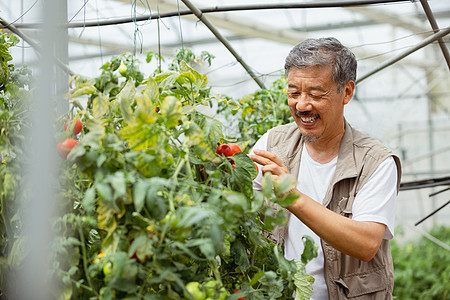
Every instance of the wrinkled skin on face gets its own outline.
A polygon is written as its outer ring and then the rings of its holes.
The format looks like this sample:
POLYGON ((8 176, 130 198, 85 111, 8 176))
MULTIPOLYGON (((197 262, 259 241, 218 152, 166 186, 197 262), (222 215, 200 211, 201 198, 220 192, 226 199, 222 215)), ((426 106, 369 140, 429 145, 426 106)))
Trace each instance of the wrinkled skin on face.
POLYGON ((343 136, 344 130, 344 116, 343 118, 344 107, 350 100, 353 94, 355 84, 350 80, 344 87, 342 92, 338 93, 337 83, 332 80, 332 70, 331 66, 313 66, 303 69, 293 68, 289 71, 288 78, 288 104, 295 121, 302 134, 305 136, 307 143, 317 143, 326 144, 338 140, 343 136))

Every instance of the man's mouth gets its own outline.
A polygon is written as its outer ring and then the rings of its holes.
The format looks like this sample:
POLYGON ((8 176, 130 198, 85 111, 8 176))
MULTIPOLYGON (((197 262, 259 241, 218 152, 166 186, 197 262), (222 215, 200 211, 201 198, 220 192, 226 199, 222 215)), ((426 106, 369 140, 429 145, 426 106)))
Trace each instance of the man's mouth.
POLYGON ((311 124, 315 122, 316 120, 320 118, 319 114, 315 114, 308 112, 303 112, 297 111, 296 114, 297 118, 298 116, 302 122, 303 123, 307 124, 311 124))

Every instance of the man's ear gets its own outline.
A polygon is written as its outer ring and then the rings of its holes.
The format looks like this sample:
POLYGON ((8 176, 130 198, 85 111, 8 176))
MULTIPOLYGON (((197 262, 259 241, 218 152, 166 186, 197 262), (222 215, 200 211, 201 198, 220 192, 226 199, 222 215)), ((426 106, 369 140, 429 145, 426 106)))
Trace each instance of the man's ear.
POLYGON ((353 96, 354 91, 355 87, 355 82, 351 80, 349 81, 348 81, 344 87, 343 92, 343 103, 344 105, 348 104, 351 99, 353 96))

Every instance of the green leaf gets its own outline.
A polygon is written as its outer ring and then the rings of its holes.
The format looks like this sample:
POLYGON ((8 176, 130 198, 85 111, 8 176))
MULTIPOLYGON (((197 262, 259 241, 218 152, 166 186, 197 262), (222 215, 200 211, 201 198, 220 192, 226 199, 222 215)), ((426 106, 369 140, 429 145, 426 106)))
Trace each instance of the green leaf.
POLYGON ((156 81, 151 77, 149 77, 147 81, 147 84, 143 92, 144 95, 147 96, 150 101, 155 102, 158 100, 159 96, 159 89, 156 81))
POLYGON ((261 183, 262 190, 264 197, 268 198, 272 198, 273 194, 273 184, 272 175, 269 173, 265 173, 261 183))
POLYGON ((183 115, 182 112, 182 105, 180 101, 176 98, 171 96, 167 96, 163 101, 162 106, 160 112, 163 117, 165 117, 166 127, 170 128, 174 127, 178 125, 183 115))
POLYGON ((80 142, 80 144, 85 145, 87 145, 94 149, 98 149, 102 142, 102 140, 105 135, 105 128, 101 120, 95 119, 90 119, 86 121, 86 126, 89 130, 89 132, 84 136, 80 142))
POLYGON ((13 268, 17 268, 21 266, 29 250, 27 239, 25 237, 21 237, 17 239, 16 239, 13 244, 10 252, 8 258, 8 263, 9 267, 13 268))
POLYGON ((134 99, 136 93, 135 86, 134 82, 130 79, 126 83, 124 87, 117 96, 117 100, 119 104, 120 109, 125 120, 129 123, 130 123, 134 122, 133 113, 131 106, 131 105, 134 100, 134 99))
POLYGON ((216 255, 215 248, 213 243, 211 239, 203 239, 203 241, 200 245, 199 247, 201 252, 202 252, 206 259, 211 260, 213 260, 216 255))
POLYGON ((134 205, 136 212, 140 212, 144 206, 145 202, 146 190, 148 186, 146 182, 140 180, 134 185, 133 194, 134 205))
POLYGON ((201 129, 196 123, 192 122, 188 122, 184 124, 186 140, 189 145, 196 145, 202 142, 204 135, 203 131, 201 129))
POLYGON ((119 171, 107 177, 107 180, 112 188, 113 192, 113 199, 115 200, 119 198, 125 197, 127 193, 126 185, 126 181, 124 173, 121 171, 119 171))
POLYGON ((88 95, 93 94, 98 91, 97 90, 93 85, 86 85, 72 90, 67 93, 66 92, 65 98, 68 99, 79 97, 84 95, 88 95))
POLYGON ((136 122, 140 125, 148 124, 147 125, 153 124, 156 122, 155 111, 155 107, 148 97, 146 95, 140 94, 136 96, 136 101, 137 105, 135 111, 136 118, 136 122))
POLYGON ((129 145, 133 150, 138 151, 150 148, 156 147, 157 143, 158 137, 159 132, 151 129, 151 127, 145 126, 145 124, 137 124, 135 125, 129 125, 120 130, 120 135, 129 141, 129 145))
POLYGON ((95 198, 95 188, 91 187, 87 189, 83 198, 82 203, 83 206, 88 213, 89 214, 93 214, 95 210, 96 199, 95 198))
POLYGON ((137 257, 141 262, 143 262, 154 254, 152 242, 147 237, 142 235, 133 240, 128 252, 128 256, 131 257, 135 252, 137 257))
POLYGON ((109 106, 109 101, 107 97, 102 93, 101 93, 93 99, 93 115, 95 118, 99 118, 103 116, 108 110, 109 106))
POLYGON ((181 218, 178 224, 179 227, 189 227, 195 224, 202 224, 203 221, 209 219, 214 219, 216 216, 215 212, 207 208, 203 207, 198 207, 192 206, 194 207, 184 207, 179 209, 178 211, 181 218))
POLYGON ((182 72, 181 74, 176 77, 176 81, 181 85, 188 82, 193 83, 195 83, 196 79, 195 75, 189 72, 182 72))
POLYGON ((292 174, 286 174, 288 173, 280 175, 275 181, 274 184, 275 191, 278 193, 286 193, 295 188, 297 184, 297 180, 296 179, 292 174))
POLYGON ((233 257, 235 262, 244 273, 250 266, 250 263, 247 256, 247 251, 246 249, 240 240, 237 240, 231 244, 231 257, 233 257))
POLYGON ((95 185, 95 187, 98 193, 104 200, 111 201, 113 200, 113 193, 111 188, 109 185, 109 184, 102 182, 97 182, 95 185))
POLYGON ((296 287, 296 291, 295 300, 309 300, 312 294, 312 289, 313 291, 312 285, 315 281, 314 278, 307 274, 306 273, 304 264, 300 261, 295 261, 297 266, 297 272, 295 273, 293 277, 294 279, 294 283, 296 287))
POLYGON ((169 89, 173 86, 174 82, 178 75, 178 73, 173 71, 168 71, 158 75, 154 78, 156 82, 160 82, 160 88, 165 89, 169 89))
POLYGON ((138 270, 137 265, 133 263, 133 261, 129 259, 127 253, 120 251, 118 251, 111 256, 112 268, 111 273, 110 271, 111 278, 109 281, 109 285, 119 291, 130 293, 133 293, 137 291, 138 287, 136 284, 136 278, 138 270))
POLYGON ((109 300, 114 299, 114 291, 111 287, 107 286, 105 286, 100 289, 100 295, 99 300, 109 300))
POLYGON ((234 209, 235 211, 238 206, 242 212, 248 209, 248 202, 246 197, 241 193, 233 191, 224 191, 223 194, 224 198, 235 207, 234 209))
POLYGON ((306 235, 302 237, 302 239, 304 246, 304 250, 301 256, 301 260, 304 265, 305 265, 314 258, 317 257, 318 253, 318 246, 310 236, 306 235))
POLYGON ((242 152, 234 153, 233 159, 236 165, 236 168, 232 168, 232 179, 234 184, 236 184, 240 191, 245 194, 249 198, 253 198, 253 178, 256 177, 256 169, 252 161, 248 155, 242 152))
POLYGON ((263 271, 258 271, 260 272, 256 273, 248 284, 249 286, 253 286, 254 284, 258 283, 259 280, 263 277, 265 272, 263 271))

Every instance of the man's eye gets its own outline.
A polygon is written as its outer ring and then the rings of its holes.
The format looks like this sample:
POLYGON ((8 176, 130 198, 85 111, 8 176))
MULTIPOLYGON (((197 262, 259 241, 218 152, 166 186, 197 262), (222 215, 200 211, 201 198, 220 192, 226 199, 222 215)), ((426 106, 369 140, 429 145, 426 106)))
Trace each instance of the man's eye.
POLYGON ((325 95, 319 94, 321 95, 313 94, 309 94, 310 97, 314 99, 320 99, 325 95))

